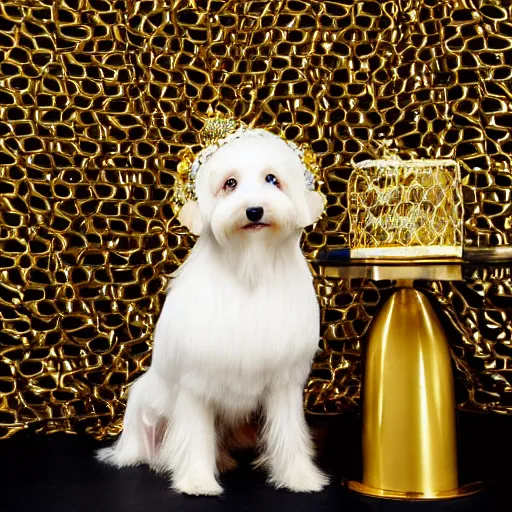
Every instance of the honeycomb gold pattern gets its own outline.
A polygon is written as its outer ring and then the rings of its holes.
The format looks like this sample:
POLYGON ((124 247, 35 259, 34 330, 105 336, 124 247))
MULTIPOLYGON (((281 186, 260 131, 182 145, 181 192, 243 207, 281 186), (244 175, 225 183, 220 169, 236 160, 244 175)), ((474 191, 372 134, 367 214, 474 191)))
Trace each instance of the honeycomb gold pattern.
MULTIPOLYGON (((195 150, 202 117, 210 104, 272 131, 283 130, 290 140, 310 142, 324 170, 328 202, 327 217, 304 237, 304 250, 312 258, 319 247, 346 245, 348 229, 345 189, 354 162, 376 157, 375 139, 393 138, 402 158, 455 158, 460 162, 464 187, 466 244, 477 246, 511 244, 512 11, 509 0, 476 2, 469 0, 320 1, 90 0, 2 0, 0 7, 0 437, 7 437, 27 427, 48 432, 85 430, 99 438, 119 431, 125 389, 150 361, 152 331, 162 305, 166 276, 183 261, 194 242, 174 218, 169 204, 180 150, 187 146, 195 150)), ((462 340, 452 345, 458 372, 467 392, 460 404, 469 409, 512 413, 510 333, 512 278, 506 271, 482 271, 466 284, 429 283, 427 287, 462 340)), ((360 389, 360 355, 366 327, 393 284, 362 281, 349 284, 317 277, 317 288, 324 307, 321 351, 304 395, 308 411, 321 414, 341 412, 356 407, 360 389)))

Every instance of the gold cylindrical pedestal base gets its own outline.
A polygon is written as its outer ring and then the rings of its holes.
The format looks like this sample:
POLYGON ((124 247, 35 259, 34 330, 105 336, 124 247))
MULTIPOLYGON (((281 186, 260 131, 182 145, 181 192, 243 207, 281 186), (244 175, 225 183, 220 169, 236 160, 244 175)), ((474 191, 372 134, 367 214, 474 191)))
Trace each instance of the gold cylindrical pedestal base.
POLYGON ((391 499, 409 501, 417 501, 422 500, 427 501, 444 500, 467 497, 476 494, 482 490, 482 485, 479 483, 469 484, 452 490, 441 492, 431 492, 425 493, 389 491, 381 489, 376 489, 355 481, 350 481, 345 483, 348 489, 363 495, 376 498, 391 499))
POLYGON ((363 483, 351 482, 348 487, 363 494, 379 497, 411 500, 420 499, 444 499, 458 497, 476 492, 475 486, 458 489, 455 404, 450 353, 445 333, 428 299, 419 291, 405 287, 396 291, 383 307, 371 326, 367 350, 363 388, 363 483))

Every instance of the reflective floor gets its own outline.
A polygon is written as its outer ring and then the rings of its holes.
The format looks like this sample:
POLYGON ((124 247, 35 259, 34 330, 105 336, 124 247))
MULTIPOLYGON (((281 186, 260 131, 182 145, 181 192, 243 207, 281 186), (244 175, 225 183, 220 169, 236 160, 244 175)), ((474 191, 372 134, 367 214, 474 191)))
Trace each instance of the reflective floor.
POLYGON ((360 425, 356 416, 346 416, 336 420, 312 421, 319 446, 321 464, 333 477, 331 485, 319 494, 301 495, 275 490, 265 483, 265 475, 250 468, 247 455, 236 472, 223 476, 224 496, 217 498, 196 498, 180 496, 169 490, 167 481, 143 467, 119 471, 99 464, 93 459, 93 450, 100 445, 85 435, 70 436, 61 434, 48 436, 24 434, 0 442, 0 510, 8 512, 108 512, 137 512, 242 511, 315 512, 334 511, 367 512, 412 511, 431 512, 439 510, 448 511, 510 510, 510 487, 512 452, 512 419, 507 417, 465 414, 460 417, 460 455, 461 483, 484 478, 488 483, 487 490, 476 496, 460 500, 441 503, 419 503, 382 501, 356 496, 345 490, 339 483, 343 478, 359 478, 361 466, 359 457, 360 425), (346 445, 347 433, 354 440, 350 445, 346 445))

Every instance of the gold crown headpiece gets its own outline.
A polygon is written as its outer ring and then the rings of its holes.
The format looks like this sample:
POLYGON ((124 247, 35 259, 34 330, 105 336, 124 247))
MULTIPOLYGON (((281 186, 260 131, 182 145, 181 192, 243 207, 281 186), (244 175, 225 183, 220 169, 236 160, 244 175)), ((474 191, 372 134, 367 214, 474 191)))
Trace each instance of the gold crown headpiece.
POLYGON ((298 145, 266 130, 251 128, 240 121, 230 118, 220 113, 214 113, 210 111, 209 116, 199 134, 203 148, 196 156, 188 147, 180 153, 180 162, 177 169, 177 179, 175 183, 174 206, 176 212, 188 201, 196 199, 195 182, 197 175, 202 165, 221 147, 229 142, 242 138, 280 138, 286 142, 301 160, 304 170, 305 185, 310 190, 314 190, 323 183, 319 181, 320 175, 320 169, 313 151, 308 145, 298 145))

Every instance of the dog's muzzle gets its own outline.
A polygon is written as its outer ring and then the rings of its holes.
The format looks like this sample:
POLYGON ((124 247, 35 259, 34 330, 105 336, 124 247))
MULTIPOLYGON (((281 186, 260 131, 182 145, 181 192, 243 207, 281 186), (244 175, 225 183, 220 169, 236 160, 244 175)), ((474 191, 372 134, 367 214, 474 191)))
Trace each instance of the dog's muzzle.
POLYGON ((250 222, 242 228, 245 230, 252 231, 256 231, 270 226, 271 225, 260 221, 263 217, 264 213, 264 207, 251 207, 246 209, 246 216, 250 222))

